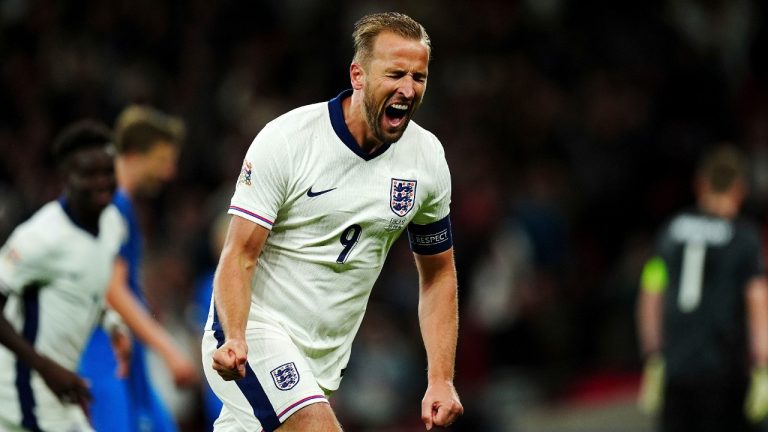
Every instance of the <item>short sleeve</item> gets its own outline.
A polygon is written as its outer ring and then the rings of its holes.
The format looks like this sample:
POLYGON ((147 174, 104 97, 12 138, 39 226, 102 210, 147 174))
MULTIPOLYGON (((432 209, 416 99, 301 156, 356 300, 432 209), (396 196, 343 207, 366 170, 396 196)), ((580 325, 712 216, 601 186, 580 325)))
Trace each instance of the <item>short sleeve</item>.
POLYGON ((257 136, 249 147, 243 162, 229 209, 229 213, 245 218, 270 230, 285 199, 288 181, 287 173, 291 165, 289 156, 286 150, 285 139, 273 121, 267 125, 257 136))
POLYGON ((432 159, 434 163, 430 170, 432 177, 425 201, 412 221, 413 224, 420 225, 426 225, 443 219, 450 214, 451 192, 451 180, 450 171, 442 147, 435 137, 434 139, 437 144, 438 153, 432 159))
POLYGON ((0 290, 4 295, 21 294, 24 288, 37 281, 44 279, 46 274, 47 255, 50 248, 45 246, 42 238, 34 233, 28 226, 22 225, 13 232, 6 243, 0 250, 0 290))
POLYGON ((443 149, 437 138, 432 135, 431 153, 425 158, 430 163, 424 168, 429 175, 425 184, 426 196, 408 227, 408 234, 411 248, 413 252, 422 255, 430 255, 439 253, 449 249, 453 246, 452 233, 450 219, 451 183, 450 173, 443 149))

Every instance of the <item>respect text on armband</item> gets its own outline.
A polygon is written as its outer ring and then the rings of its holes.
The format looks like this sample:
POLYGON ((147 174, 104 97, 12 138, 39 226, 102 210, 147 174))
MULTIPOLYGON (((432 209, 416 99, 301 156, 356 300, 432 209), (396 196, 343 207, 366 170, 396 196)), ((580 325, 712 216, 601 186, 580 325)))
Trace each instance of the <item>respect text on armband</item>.
POLYGON ((439 244, 449 240, 448 230, 445 229, 437 233, 425 235, 420 234, 414 235, 415 243, 421 245, 427 246, 432 245, 439 244))

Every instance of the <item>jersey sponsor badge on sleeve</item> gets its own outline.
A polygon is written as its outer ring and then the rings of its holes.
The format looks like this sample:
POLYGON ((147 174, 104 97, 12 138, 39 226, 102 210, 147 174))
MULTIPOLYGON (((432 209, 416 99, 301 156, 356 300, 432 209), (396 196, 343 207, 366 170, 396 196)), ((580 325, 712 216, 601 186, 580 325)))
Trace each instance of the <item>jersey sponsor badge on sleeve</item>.
POLYGON ((14 266, 19 264, 21 261, 21 256, 16 249, 12 248, 8 250, 3 250, 3 259, 9 264, 14 266))
POLYGON ((415 194, 417 182, 416 180, 408 180, 391 178, 390 208, 398 216, 403 217, 413 208, 415 200, 415 194))
POLYGON ((240 175, 239 176, 238 183, 248 186, 252 185, 252 164, 246 159, 244 159, 240 175))
POLYGON ((272 370, 271 373, 272 378, 277 388, 284 391, 290 390, 298 384, 300 376, 294 363, 290 362, 282 365, 272 370))

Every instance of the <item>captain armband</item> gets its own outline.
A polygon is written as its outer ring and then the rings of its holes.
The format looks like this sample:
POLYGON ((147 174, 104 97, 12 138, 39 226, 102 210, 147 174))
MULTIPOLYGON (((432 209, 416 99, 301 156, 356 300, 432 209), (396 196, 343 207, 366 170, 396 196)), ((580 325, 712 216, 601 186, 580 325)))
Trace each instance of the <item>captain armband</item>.
POLYGON ((407 229, 411 250, 415 253, 422 255, 432 255, 440 253, 450 249, 453 245, 450 217, 449 215, 440 220, 426 225, 409 224, 407 229))

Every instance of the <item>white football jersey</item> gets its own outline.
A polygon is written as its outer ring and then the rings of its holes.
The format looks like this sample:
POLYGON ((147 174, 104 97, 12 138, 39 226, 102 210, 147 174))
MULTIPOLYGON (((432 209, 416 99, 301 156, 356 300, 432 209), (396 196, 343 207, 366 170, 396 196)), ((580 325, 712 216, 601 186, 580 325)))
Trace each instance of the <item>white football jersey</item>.
POLYGON ((347 365, 353 339, 361 323, 372 287, 381 270, 391 246, 409 224, 426 225, 448 218, 451 190, 450 175, 441 144, 435 136, 412 121, 399 141, 381 148, 373 154, 365 154, 356 143, 344 121, 340 100, 350 95, 348 91, 331 101, 298 108, 270 122, 257 136, 247 152, 229 212, 271 229, 254 274, 248 327, 264 319, 280 324, 306 356, 320 385, 327 390, 337 390, 343 368, 347 365))
MULTIPOLYGON (((117 209, 110 204, 100 216, 98 237, 77 226, 68 215, 60 201, 54 201, 45 205, 27 221, 17 227, 0 251, 0 290, 8 298, 3 313, 17 331, 33 344, 38 352, 70 370, 75 371, 85 344, 97 324, 104 305, 105 292, 112 274, 114 262, 125 236, 124 222, 117 209)), ((30 415, 43 430, 70 430, 71 414, 80 415, 82 411, 77 405, 62 405, 36 372, 22 366, 11 351, 0 344, 0 423, 20 424, 29 420, 30 415)))

